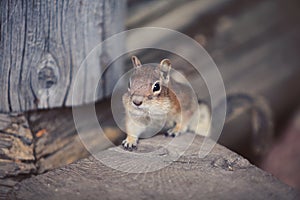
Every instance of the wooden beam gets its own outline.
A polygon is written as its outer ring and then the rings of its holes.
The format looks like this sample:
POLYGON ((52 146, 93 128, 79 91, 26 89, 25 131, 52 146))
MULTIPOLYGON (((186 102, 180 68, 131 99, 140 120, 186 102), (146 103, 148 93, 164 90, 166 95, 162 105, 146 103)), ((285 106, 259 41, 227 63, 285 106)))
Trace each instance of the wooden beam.
MULTIPOLYGON (((170 143, 172 139, 160 135, 152 138, 141 140, 137 154, 148 153, 138 160, 131 152, 123 152, 117 147, 106 150, 101 153, 101 158, 111 160, 115 166, 126 166, 127 169, 132 169, 141 170, 137 166, 148 165, 144 168, 150 170, 157 165, 157 162, 167 164, 167 166, 157 171, 133 174, 116 170, 91 157, 82 160, 62 168, 34 177, 25 180, 17 185, 11 194, 18 199, 54 199, 58 198, 69 199, 80 199, 84 198, 95 199, 103 198, 104 199, 155 199, 267 199, 271 197, 274 199, 295 199, 298 197, 296 191, 280 182, 271 175, 261 170, 250 164, 247 160, 225 148, 219 145, 215 146, 214 150, 205 158, 201 160, 198 156, 199 148, 203 141, 203 137, 197 136, 190 147, 179 159, 172 161, 177 152, 180 148, 179 146, 165 145, 170 143)), ((177 138, 183 144, 193 138, 193 134, 186 133, 177 138)))

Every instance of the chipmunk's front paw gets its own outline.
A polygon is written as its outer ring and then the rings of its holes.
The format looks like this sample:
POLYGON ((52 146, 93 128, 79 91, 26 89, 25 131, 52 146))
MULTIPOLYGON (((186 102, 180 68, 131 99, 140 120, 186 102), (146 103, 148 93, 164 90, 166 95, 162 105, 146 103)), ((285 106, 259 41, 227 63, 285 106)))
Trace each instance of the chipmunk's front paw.
POLYGON ((169 129, 165 134, 166 137, 170 136, 173 137, 179 136, 181 133, 181 132, 175 129, 169 129))
POLYGON ((123 139, 122 146, 123 146, 125 150, 131 151, 137 149, 137 139, 129 136, 124 140, 123 139))

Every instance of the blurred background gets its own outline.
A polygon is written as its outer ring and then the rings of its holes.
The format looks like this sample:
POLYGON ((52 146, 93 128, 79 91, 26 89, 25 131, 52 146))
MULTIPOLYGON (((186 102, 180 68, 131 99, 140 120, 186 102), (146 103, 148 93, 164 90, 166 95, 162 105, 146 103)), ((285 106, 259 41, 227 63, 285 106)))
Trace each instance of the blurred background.
MULTIPOLYGON (((97 56, 85 63, 83 72, 79 74, 80 91, 74 94, 76 100, 72 102, 72 86, 77 72, 83 61, 98 44, 118 32, 143 27, 159 27, 172 29, 185 34, 202 45, 216 64, 223 78, 227 95, 227 113, 226 120, 219 143, 248 159, 252 163, 274 175, 282 181, 295 188, 300 189, 300 29, 300 0, 134 0, 120 1, 102 0, 80 1, 60 1, 44 0, 26 1, 0 0, 0 7, 0 114, 0 199, 2 192, 6 196, 20 181, 76 161, 90 155, 78 136, 72 113, 72 106, 85 110, 86 104, 94 102, 94 92, 90 88, 98 83, 96 110, 99 122, 103 125, 111 126, 114 122, 110 107, 110 95, 118 78, 128 69, 133 68, 129 57, 136 54, 143 63, 157 63, 166 57, 171 60, 173 68, 183 73, 192 85, 199 99, 211 103, 207 87, 203 79, 186 59, 169 52, 155 49, 143 49, 128 53, 113 62, 108 70, 104 72, 114 54, 126 48, 126 42, 149 41, 149 38, 141 36, 118 40, 96 52, 97 56), (103 80, 96 82, 104 71, 103 80)), ((85 135, 92 147, 102 150, 112 146, 97 130, 90 128, 85 135)), ((159 40, 150 42, 166 43, 174 49, 185 49, 194 57, 198 57, 197 52, 190 52, 185 46, 163 35, 159 40)), ((117 146, 126 135, 110 130, 110 134, 106 135, 117 146)), ((85 116, 87 120, 82 123, 82 128, 89 127, 89 118, 85 116)))
MULTIPOLYGON (((155 0, 146 1, 128 0, 128 6, 126 23, 126 30, 145 26, 164 27, 179 31, 191 37, 203 46, 216 63, 223 77, 228 97, 228 110, 226 123, 219 142, 224 145, 242 155, 261 168, 273 174, 281 180, 294 187, 300 189, 300 128, 299 108, 300 104, 300 14, 298 10, 300 6, 300 2, 296 0, 255 0, 251 1, 243 0, 167 0, 163 1, 155 0)), ((199 98, 209 101, 207 88, 201 77, 196 77, 195 72, 188 62, 181 58, 170 53, 155 50, 132 52, 133 55, 138 55, 143 62, 157 62, 166 57, 170 58, 175 69, 183 72, 192 84, 197 93, 199 98)), ((178 48, 175 40, 173 48, 178 48)), ((147 38, 135 38, 139 41, 147 38)))

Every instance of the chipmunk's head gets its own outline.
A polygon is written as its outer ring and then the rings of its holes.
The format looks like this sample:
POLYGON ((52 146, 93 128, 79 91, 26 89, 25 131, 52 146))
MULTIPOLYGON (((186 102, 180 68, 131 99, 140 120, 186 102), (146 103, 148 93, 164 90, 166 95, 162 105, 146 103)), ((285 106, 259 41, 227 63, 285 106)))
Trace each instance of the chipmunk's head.
POLYGON ((140 108, 147 108, 152 109, 153 106, 160 106, 157 104, 163 101, 155 101, 159 99, 162 93, 166 92, 166 86, 168 88, 171 65, 170 61, 167 59, 162 60, 159 64, 148 64, 142 65, 139 59, 135 56, 133 56, 132 61, 134 68, 133 74, 131 75, 128 86, 128 91, 130 96, 130 100, 133 107, 140 108))

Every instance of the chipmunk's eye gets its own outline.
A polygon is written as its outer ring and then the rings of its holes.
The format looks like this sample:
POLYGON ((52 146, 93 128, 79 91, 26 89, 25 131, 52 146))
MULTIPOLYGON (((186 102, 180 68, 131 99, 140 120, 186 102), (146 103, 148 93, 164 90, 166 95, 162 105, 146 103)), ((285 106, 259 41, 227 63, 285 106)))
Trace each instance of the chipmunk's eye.
POLYGON ((153 89, 153 93, 154 92, 160 91, 160 84, 161 83, 157 82, 153 85, 152 91, 153 89))

